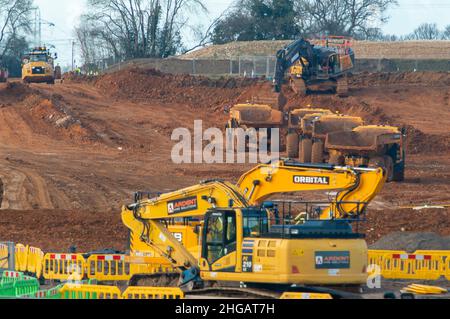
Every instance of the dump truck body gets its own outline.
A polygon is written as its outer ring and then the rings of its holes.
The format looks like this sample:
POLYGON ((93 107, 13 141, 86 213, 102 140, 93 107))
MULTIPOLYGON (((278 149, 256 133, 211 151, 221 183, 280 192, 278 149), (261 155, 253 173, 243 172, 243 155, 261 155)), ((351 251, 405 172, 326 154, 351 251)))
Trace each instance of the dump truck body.
POLYGON ((396 127, 388 126, 360 126, 349 132, 339 132, 328 134, 325 144, 325 148, 337 158, 344 162, 346 165, 361 166, 365 167, 369 166, 383 166, 387 171, 388 181, 402 181, 404 177, 406 152, 404 146, 404 136, 400 130, 396 127))
POLYGON ((283 125, 284 119, 283 112, 274 109, 268 105, 262 104, 252 104, 238 104, 231 108, 230 113, 230 119, 228 127, 233 128, 241 127, 242 128, 246 127, 251 128, 267 128, 280 127, 283 125))

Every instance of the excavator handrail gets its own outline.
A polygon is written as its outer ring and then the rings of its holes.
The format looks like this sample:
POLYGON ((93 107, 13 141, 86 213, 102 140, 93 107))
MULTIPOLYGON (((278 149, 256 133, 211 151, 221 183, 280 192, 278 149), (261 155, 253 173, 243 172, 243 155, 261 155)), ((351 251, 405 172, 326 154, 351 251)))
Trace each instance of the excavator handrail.
MULTIPOLYGON (((327 164, 308 164, 301 163, 288 159, 259 165, 242 175, 237 184, 250 204, 255 205, 259 205, 271 196, 281 193, 326 190, 339 190, 336 196, 336 202, 349 202, 353 201, 370 202, 380 191, 386 179, 386 175, 382 168, 356 168, 344 166, 338 166, 327 164)), ((327 213, 344 218, 355 215, 355 206, 345 205, 336 205, 337 211, 333 211, 332 206, 327 213)))

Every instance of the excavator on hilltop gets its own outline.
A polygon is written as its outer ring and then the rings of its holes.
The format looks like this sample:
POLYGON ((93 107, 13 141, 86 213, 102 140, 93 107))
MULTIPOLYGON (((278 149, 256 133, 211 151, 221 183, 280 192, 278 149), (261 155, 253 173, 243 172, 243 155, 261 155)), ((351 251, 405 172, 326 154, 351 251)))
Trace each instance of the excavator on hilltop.
POLYGON ((324 165, 306 165, 291 161, 283 161, 258 166, 242 176, 237 185, 221 181, 207 181, 185 189, 151 198, 145 199, 140 195, 136 196, 135 203, 123 207, 122 220, 131 232, 131 263, 135 255, 137 263, 154 263, 162 258, 174 270, 170 275, 166 272, 143 275, 160 283, 162 277, 180 278, 179 284, 190 288, 207 286, 214 283, 238 284, 242 282, 257 286, 262 285, 289 286, 295 284, 324 285, 359 285, 366 282, 367 246, 363 237, 352 230, 351 221, 357 220, 364 212, 368 204, 381 189, 385 181, 384 169, 362 169, 324 165), (272 195, 289 192, 296 192, 310 190, 337 190, 335 199, 329 203, 307 203, 300 219, 291 212, 280 214, 278 207, 263 202, 272 195), (190 238, 181 238, 176 232, 181 229, 189 231, 190 238))
POLYGON ((287 71, 289 74, 289 83, 294 92, 300 95, 306 95, 308 89, 316 87, 320 90, 327 89, 331 89, 341 96, 347 96, 348 92, 348 84, 347 75, 354 69, 355 59, 354 51, 351 46, 351 39, 343 37, 330 36, 322 40, 323 44, 320 46, 316 46, 304 39, 300 39, 295 41, 278 51, 274 80, 275 92, 280 93, 287 71))

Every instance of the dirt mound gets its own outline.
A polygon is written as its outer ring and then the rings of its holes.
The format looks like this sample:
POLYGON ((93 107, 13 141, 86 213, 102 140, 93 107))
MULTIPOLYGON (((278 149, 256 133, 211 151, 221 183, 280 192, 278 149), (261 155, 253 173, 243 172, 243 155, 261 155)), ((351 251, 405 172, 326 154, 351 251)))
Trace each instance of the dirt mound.
MULTIPOLYGON (((354 41, 353 48, 358 59, 410 59, 414 60, 421 59, 450 59, 450 41, 406 41, 384 42, 358 41, 354 41)), ((290 41, 236 41, 221 45, 212 45, 178 57, 184 59, 224 59, 235 58, 239 56, 274 56, 278 50, 292 42, 290 41)))
POLYGON ((350 86, 359 88, 366 87, 394 85, 410 85, 433 86, 450 86, 450 72, 407 72, 385 73, 371 73, 365 72, 360 74, 348 77, 350 86))
POLYGON ((429 153, 430 154, 442 154, 450 152, 450 135, 440 135, 426 134, 412 126, 403 126, 406 131, 407 139, 407 147, 408 153, 413 154, 429 153))
POLYGON ((53 138, 60 139, 68 138, 76 140, 86 140, 90 138, 90 135, 87 129, 83 127, 81 121, 70 114, 64 106, 62 101, 59 96, 55 96, 48 98, 35 93, 27 97, 23 102, 28 109, 30 117, 27 119, 31 121, 30 126, 38 133, 52 136, 53 138))
POLYGON ((96 76, 86 75, 74 72, 67 72, 62 75, 62 80, 65 81, 73 83, 80 83, 93 82, 96 80, 96 76))
MULTIPOLYGON (((386 236, 397 233, 406 234, 410 232, 420 233, 427 232, 432 232, 444 237, 450 235, 450 209, 439 209, 417 210, 410 209, 392 210, 386 209, 379 211, 370 211, 367 216, 367 222, 363 224, 363 229, 367 236, 368 242, 372 244, 377 242, 386 236)), ((411 249, 417 249, 411 245, 421 242, 426 243, 428 240, 411 239, 406 236, 403 241, 391 240, 391 244, 388 239, 382 242, 375 248, 380 249, 404 249, 408 243, 411 249)), ((403 237, 397 234, 396 236, 403 237)))
POLYGON ((211 111, 223 110, 223 107, 234 103, 245 88, 253 84, 254 80, 248 79, 222 78, 215 80, 204 77, 197 77, 186 75, 179 75, 165 74, 153 69, 147 70, 135 69, 131 69, 101 76, 97 79, 95 86, 99 89, 107 96, 119 99, 125 99, 135 101, 152 100, 167 103, 184 104, 194 108, 205 108, 211 111))
POLYGON ((405 251, 409 253, 413 253, 418 250, 450 250, 450 237, 442 237, 435 233, 396 232, 384 237, 369 247, 372 249, 381 250, 400 250, 405 251))
POLYGON ((20 242, 40 248, 47 252, 68 252, 70 246, 75 246, 79 252, 89 251, 108 248, 114 248, 120 250, 124 250, 126 246, 127 231, 121 222, 120 215, 115 211, 101 211, 91 212, 87 211, 43 210, 22 211, 5 210, 1 212, 0 233, 9 235, 2 238, 18 243, 20 242))
MULTIPOLYGON (((95 134, 82 124, 82 122, 69 110, 63 97, 58 94, 47 94, 34 87, 17 82, 11 82, 5 89, 0 91, 0 99, 3 119, 5 123, 15 123, 14 126, 6 125, 5 129, 7 127, 14 131, 16 129, 23 128, 19 135, 13 132, 13 136, 19 136, 20 139, 31 139, 37 134, 56 140, 71 140, 75 142, 93 141, 96 140, 95 134)), ((12 140, 7 142, 13 143, 12 140)))
POLYGON ((21 101, 31 94, 35 94, 37 91, 29 86, 23 83, 19 82, 8 82, 4 88, 0 89, 0 104, 5 105, 16 102, 21 101))

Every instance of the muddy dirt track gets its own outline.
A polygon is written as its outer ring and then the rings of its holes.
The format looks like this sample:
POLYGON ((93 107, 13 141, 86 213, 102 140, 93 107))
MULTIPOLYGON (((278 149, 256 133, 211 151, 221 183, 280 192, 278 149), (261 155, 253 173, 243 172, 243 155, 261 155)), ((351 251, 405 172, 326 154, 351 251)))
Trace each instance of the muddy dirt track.
MULTIPOLYGON (((180 127, 192 128, 195 120, 204 120, 203 126, 223 128, 227 117, 223 109, 241 101, 260 86, 253 80, 191 78, 187 76, 172 76, 153 71, 129 70, 95 79, 67 80, 54 86, 36 84, 27 86, 17 82, 0 85, 0 176, 3 192, 0 215, 0 239, 35 245, 47 251, 52 250, 66 251, 72 244, 82 251, 104 248, 126 249, 127 231, 120 221, 120 206, 132 201, 133 192, 140 190, 160 192, 178 189, 212 177, 235 181, 250 165, 174 165, 171 160, 171 150, 174 144, 170 139, 173 129, 180 127)), ((343 99, 325 94, 315 94, 302 101, 288 94, 290 106, 304 106, 327 107, 350 114, 361 115, 370 123, 402 125, 409 130, 406 182, 388 184, 370 207, 368 221, 364 227, 370 243, 394 231, 429 231, 450 236, 450 209, 429 209, 416 211, 401 207, 434 203, 450 203, 450 137, 449 74, 416 73, 396 75, 358 75, 351 79, 351 97, 343 99)))

